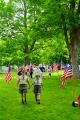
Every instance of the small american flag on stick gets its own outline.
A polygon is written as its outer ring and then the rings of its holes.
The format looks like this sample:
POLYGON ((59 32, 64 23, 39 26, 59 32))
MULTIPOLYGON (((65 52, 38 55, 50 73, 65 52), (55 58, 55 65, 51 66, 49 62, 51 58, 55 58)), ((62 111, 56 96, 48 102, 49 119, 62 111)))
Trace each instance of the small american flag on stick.
POLYGON ((9 70, 6 74, 6 82, 7 82, 11 81, 12 77, 11 78, 11 74, 9 70))
POLYGON ((56 72, 58 72, 58 64, 54 63, 53 66, 53 70, 56 72))
POLYGON ((73 75, 72 68, 68 67, 70 68, 65 69, 64 72, 61 77, 61 82, 60 87, 64 87, 67 79, 71 78, 73 75))
POLYGON ((72 68, 69 68, 65 69, 63 74, 62 74, 61 78, 66 79, 73 76, 72 68))

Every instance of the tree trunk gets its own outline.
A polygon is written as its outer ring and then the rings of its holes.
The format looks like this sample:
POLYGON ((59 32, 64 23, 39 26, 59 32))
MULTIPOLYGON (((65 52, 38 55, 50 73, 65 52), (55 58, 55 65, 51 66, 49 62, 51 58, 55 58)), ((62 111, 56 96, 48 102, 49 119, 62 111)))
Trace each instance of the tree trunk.
POLYGON ((24 64, 25 66, 30 64, 30 61, 28 55, 26 55, 24 59, 24 64))
MULTIPOLYGON (((71 57, 71 61, 73 72, 73 77, 76 78, 80 78, 79 66, 77 65, 79 65, 78 62, 79 64, 78 59, 79 61, 78 56, 78 50, 80 47, 80 25, 78 25, 78 27, 74 29, 73 27, 76 27, 75 24, 76 26, 75 21, 76 23, 74 15, 75 17, 76 13, 75 15, 76 11, 75 13, 76 9, 76 0, 69 0, 70 2, 70 15, 69 22, 70 20, 70 25, 72 25, 70 30, 72 29, 74 30, 70 31, 68 30, 66 26, 66 19, 64 14, 63 12, 61 16, 63 25, 65 39, 67 46, 67 47, 69 50, 69 54, 71 57), (69 41, 68 33, 70 32, 70 39, 69 41)), ((79 19, 80 9, 80 3, 79 1, 77 13, 78 14, 77 18, 78 17, 77 19, 79 19)))
POLYGON ((25 65, 30 64, 29 55, 29 49, 27 44, 25 43, 23 51, 24 53, 24 63, 25 65))
POLYGON ((79 63, 78 60, 79 60, 78 57, 78 47, 79 49, 78 45, 80 44, 79 41, 80 41, 79 38, 78 30, 74 30, 76 31, 72 32, 71 37, 70 35, 71 39, 71 46, 70 50, 71 54, 71 61, 73 72, 73 77, 76 78, 80 78, 79 64, 77 63, 79 63))

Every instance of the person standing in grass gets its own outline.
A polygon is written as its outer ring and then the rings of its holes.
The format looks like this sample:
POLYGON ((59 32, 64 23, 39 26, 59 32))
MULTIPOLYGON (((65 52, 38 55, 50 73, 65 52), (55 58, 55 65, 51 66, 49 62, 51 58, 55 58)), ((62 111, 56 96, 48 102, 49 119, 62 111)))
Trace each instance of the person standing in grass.
POLYGON ((19 77, 18 75, 18 79, 17 83, 19 86, 19 92, 21 95, 22 102, 23 104, 28 102, 26 100, 26 95, 28 87, 29 86, 30 88, 29 80, 28 79, 27 72, 25 72, 24 69, 19 77), (28 85, 27 86, 27 84, 28 84, 28 85))
POLYGON ((33 71, 33 67, 31 65, 29 72, 30 72, 30 76, 32 79, 33 71))
POLYGON ((22 72, 23 68, 21 66, 18 70, 17 76, 18 74, 18 76, 22 75, 22 72))
POLYGON ((35 78, 32 83, 31 86, 34 85, 34 89, 35 99, 37 104, 40 104, 40 96, 42 84, 42 80, 40 76, 40 74, 36 74, 35 77, 35 78))
POLYGON ((52 70, 51 65, 48 69, 48 72, 50 78, 51 76, 52 70))

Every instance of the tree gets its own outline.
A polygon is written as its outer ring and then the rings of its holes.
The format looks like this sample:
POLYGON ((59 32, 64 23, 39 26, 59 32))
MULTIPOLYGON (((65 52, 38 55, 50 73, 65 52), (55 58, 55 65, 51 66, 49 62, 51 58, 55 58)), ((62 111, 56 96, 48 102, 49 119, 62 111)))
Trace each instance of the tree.
MULTIPOLYGON (((65 0, 67 1, 61 0, 56 0, 58 1, 54 0, 55 1, 51 0, 47 1, 47 0, 45 1, 43 0, 43 2, 41 6, 42 6, 43 11, 41 17, 42 15, 41 19, 42 17, 41 25, 43 25, 43 29, 42 29, 45 36, 45 32, 43 31, 46 31, 46 34, 50 32, 50 33, 53 33, 53 35, 57 35, 59 33, 63 33, 67 47, 69 50, 69 54, 71 58, 71 62, 73 70, 73 76, 76 78, 80 78, 80 74, 78 64, 79 64, 78 61, 79 60, 78 57, 78 50, 80 47, 80 0, 65 0), (42 22, 43 21, 45 22, 42 22)), ((48 37, 52 37, 52 34, 51 35, 48 37)))
POLYGON ((78 68, 79 63, 78 60, 79 62, 78 51, 80 47, 80 1, 70 0, 69 6, 70 5, 68 12, 69 16, 68 15, 68 19, 70 26, 70 28, 67 27, 66 18, 64 14, 62 12, 62 18, 63 26, 64 34, 67 46, 68 47, 71 58, 72 65, 73 71, 73 73, 74 77, 79 78, 80 77, 79 66, 78 68))
MULTIPOLYGON (((78 78, 80 77, 78 65, 79 56, 78 54, 78 50, 80 47, 80 0, 65 0, 67 1, 61 0, 47 0, 41 0, 43 1, 37 0, 13 0, 15 1, 9 0, 8 4, 3 1, 5 0, 1 0, 0 3, 0 28, 0 39, 3 40, 11 46, 13 46, 14 47, 12 47, 8 49, 6 47, 7 53, 7 57, 9 57, 9 61, 11 60, 11 56, 8 56, 9 52, 9 49, 14 55, 14 52, 12 52, 12 49, 14 49, 16 53, 20 53, 25 64, 31 60, 34 53, 40 53, 40 55, 39 54, 35 55, 35 58, 39 60, 39 56, 40 56, 42 60, 43 61, 47 61, 42 59, 44 59, 44 57, 41 57, 46 51, 47 50, 52 54, 52 52, 53 50, 55 54, 52 55, 54 56, 50 56, 50 54, 45 54, 45 59, 46 57, 50 59, 48 60, 57 59, 58 59, 59 62, 62 57, 65 58, 63 54, 64 54, 64 52, 59 51, 62 49, 62 51, 65 50, 56 46, 60 45, 58 44, 64 42, 63 37, 64 35, 65 39, 66 45, 69 51, 69 55, 71 59, 71 63, 72 63, 74 77, 78 78), (50 40, 52 44, 54 43, 54 39, 56 36, 56 44, 51 46, 55 47, 53 48, 51 47, 50 40), (62 38, 57 37, 61 34, 62 38), (59 42, 58 40, 57 42, 57 38, 61 41, 59 42), (36 46, 39 44, 39 48, 36 46), (47 48, 45 51, 44 48, 46 48, 47 45, 47 48), (39 51, 39 49, 40 48, 41 51, 39 51), (14 42, 14 46, 13 45, 14 42)), ((20 56, 18 54, 18 58, 16 55, 16 59, 21 60, 20 56)), ((68 58, 68 56, 66 53, 66 58, 68 58)))
POLYGON ((11 47, 13 45, 13 41, 16 41, 14 42, 15 44, 15 48, 17 45, 17 51, 19 46, 19 48, 22 52, 23 50, 24 58, 24 63, 27 64, 25 63, 30 63, 30 58, 29 54, 32 52, 36 41, 39 40, 39 29, 38 31, 39 26, 37 26, 37 17, 39 13, 39 7, 38 9, 36 5, 34 8, 34 5, 30 6, 29 2, 25 0, 15 0, 13 1, 9 1, 7 4, 3 1, 1 1, 1 9, 2 7, 1 12, 3 13, 2 16, 1 21, 2 25, 1 25, 3 29, 1 29, 1 39, 7 42, 7 38, 10 44, 11 43, 12 43, 11 47))
MULTIPOLYGON (((22 15, 20 17, 21 20, 20 23, 19 27, 16 29, 22 34, 23 38, 22 36, 23 42, 23 48, 22 46, 24 55, 24 60, 25 64, 30 63, 30 53, 32 52, 35 45, 36 41, 38 41, 40 36, 39 33, 39 29, 38 31, 39 27, 40 26, 37 26, 38 19, 37 18, 37 17, 39 13, 39 8, 38 7, 33 5, 31 7, 29 3, 29 2, 25 0, 21 0, 20 3, 22 7, 21 9, 20 7, 21 13, 22 11, 22 15)), ((18 10, 19 14, 21 14, 19 11, 18 10)), ((17 19, 18 21, 19 19, 20 18, 17 19)))

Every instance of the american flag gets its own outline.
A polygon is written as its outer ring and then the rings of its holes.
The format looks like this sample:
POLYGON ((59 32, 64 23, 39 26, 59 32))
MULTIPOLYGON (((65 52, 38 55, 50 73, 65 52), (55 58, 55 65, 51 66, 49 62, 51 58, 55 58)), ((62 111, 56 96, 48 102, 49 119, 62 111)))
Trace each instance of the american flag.
POLYGON ((64 69, 65 68, 64 64, 61 63, 61 69, 64 69))
POLYGON ((68 67, 70 68, 66 68, 64 71, 64 72, 61 77, 62 79, 66 79, 73 76, 72 68, 68 67))
POLYGON ((62 60, 61 63, 61 67, 60 65, 61 69, 65 69, 66 63, 65 64, 62 60))
POLYGON ((56 64, 53 64, 53 70, 57 72, 58 72, 58 64, 54 63, 56 64))
POLYGON ((6 74, 6 82, 7 82, 11 81, 12 77, 11 78, 11 74, 9 70, 6 74))

